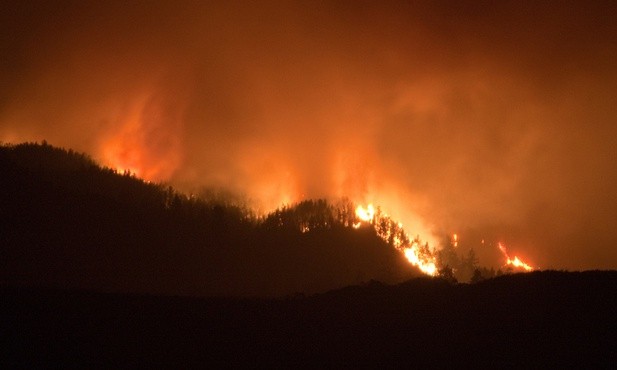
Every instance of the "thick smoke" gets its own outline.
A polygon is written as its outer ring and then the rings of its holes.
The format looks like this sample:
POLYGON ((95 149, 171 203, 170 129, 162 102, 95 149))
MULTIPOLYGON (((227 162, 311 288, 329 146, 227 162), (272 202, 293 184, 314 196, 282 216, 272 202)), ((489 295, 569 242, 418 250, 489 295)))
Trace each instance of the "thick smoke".
POLYGON ((380 203, 403 222, 408 230, 430 240, 442 233, 458 232, 462 241, 474 246, 481 259, 495 257, 497 240, 542 268, 616 268, 617 172, 616 140, 617 94, 617 25, 611 15, 617 10, 611 2, 549 2, 537 4, 504 1, 370 2, 357 1, 313 2, 103 2, 94 5, 81 2, 32 2, 3 5, 0 18, 0 140, 11 142, 40 140, 90 153, 102 163, 133 171, 153 181, 168 181, 190 192, 205 185, 244 194, 263 210, 307 198, 347 196, 356 201, 380 203))

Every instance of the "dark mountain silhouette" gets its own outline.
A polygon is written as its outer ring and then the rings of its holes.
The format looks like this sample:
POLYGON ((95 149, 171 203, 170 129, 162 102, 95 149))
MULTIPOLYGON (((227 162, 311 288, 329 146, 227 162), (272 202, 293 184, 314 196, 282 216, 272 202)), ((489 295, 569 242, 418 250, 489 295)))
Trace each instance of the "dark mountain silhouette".
POLYGON ((1 281, 13 285, 90 289, 109 292, 134 292, 181 295, 222 296, 269 296, 317 292, 375 279, 393 284, 421 274, 404 259, 403 255, 381 240, 372 229, 356 230, 350 227, 354 207, 348 202, 330 204, 324 200, 308 201, 280 209, 262 218, 253 215, 247 208, 218 197, 204 200, 184 195, 165 185, 149 183, 128 174, 101 167, 86 155, 41 143, 0 146, 0 225, 1 281))
POLYGON ((43 144, 0 145, 0 314, 4 352, 0 360, 2 368, 89 367, 263 367, 548 368, 611 368, 617 361, 617 271, 558 272, 548 271, 485 278, 479 269, 476 284, 456 284, 453 279, 420 277, 404 258, 371 228, 352 229, 354 205, 346 201, 333 204, 322 200, 306 201, 259 218, 244 207, 219 196, 204 200, 186 196, 165 185, 148 183, 132 176, 101 167, 85 155, 43 144))
POLYGON ((274 299, 226 299, 104 294, 90 292, 27 288, 0 288, 5 345, 3 361, 4 368, 73 367, 157 367, 296 367, 481 368, 612 368, 617 360, 617 337, 617 271, 562 272, 548 271, 508 275, 470 285, 452 285, 441 279, 420 278, 396 285, 371 282, 309 297, 294 297, 274 299))

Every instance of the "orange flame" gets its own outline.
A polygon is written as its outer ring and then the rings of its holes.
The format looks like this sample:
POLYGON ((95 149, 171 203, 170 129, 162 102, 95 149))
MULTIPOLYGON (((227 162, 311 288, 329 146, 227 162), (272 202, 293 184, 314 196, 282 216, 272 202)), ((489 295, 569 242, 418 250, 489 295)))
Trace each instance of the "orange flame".
POLYGON ((533 267, 528 264, 524 262, 517 256, 515 256, 512 260, 509 256, 504 245, 498 242, 498 246, 503 255, 505 256, 506 260, 506 265, 512 266, 516 268, 523 269, 526 271, 533 271, 534 269, 533 267))
POLYGON ((362 221, 367 222, 372 222, 374 218, 375 214, 375 210, 373 205, 372 204, 368 204, 368 205, 365 209, 363 206, 359 205, 356 209, 355 213, 358 218, 362 221))
POLYGON ((402 250, 405 256, 410 263, 418 268, 424 273, 432 276, 436 275, 437 271, 436 262, 434 256, 428 256, 420 250, 420 246, 418 240, 412 240, 402 227, 402 223, 393 223, 388 215, 376 210, 372 204, 368 204, 366 208, 360 205, 356 208, 355 215, 360 220, 352 225, 356 229, 360 227, 362 223, 372 224, 379 237, 387 243, 391 243, 397 249, 402 250), (383 220, 388 227, 384 228, 381 225, 383 220))
POLYGON ((419 252, 418 247, 415 243, 411 247, 404 250, 404 254, 408 261, 413 265, 419 268, 423 272, 428 275, 432 276, 436 275, 437 271, 436 265, 434 261, 426 261, 421 259, 419 252))

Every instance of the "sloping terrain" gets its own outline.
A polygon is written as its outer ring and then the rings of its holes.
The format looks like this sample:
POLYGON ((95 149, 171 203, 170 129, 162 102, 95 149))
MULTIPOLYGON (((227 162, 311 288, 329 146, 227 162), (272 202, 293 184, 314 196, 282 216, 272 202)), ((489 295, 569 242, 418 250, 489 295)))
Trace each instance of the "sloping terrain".
POLYGON ((0 219, 1 252, 0 280, 13 285, 90 289, 102 291, 213 296, 275 296, 296 293, 314 293, 374 279, 395 283, 421 274, 405 260, 403 255, 388 245, 370 229, 356 230, 351 228, 337 208, 323 200, 308 201, 278 210, 264 217, 256 217, 247 208, 222 200, 203 200, 184 195, 165 185, 148 183, 130 175, 100 167, 86 155, 42 144, 22 144, 0 146, 0 219))

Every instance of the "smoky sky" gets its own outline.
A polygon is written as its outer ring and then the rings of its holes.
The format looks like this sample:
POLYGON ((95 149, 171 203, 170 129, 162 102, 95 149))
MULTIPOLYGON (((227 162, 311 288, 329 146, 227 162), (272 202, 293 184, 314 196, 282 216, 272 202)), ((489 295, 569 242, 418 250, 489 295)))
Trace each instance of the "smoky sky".
POLYGON ((432 239, 455 232, 490 265, 498 241, 505 243, 512 254, 520 254, 542 268, 617 268, 617 126, 617 37, 616 6, 610 1, 353 1, 298 2, 68 1, 20 1, 2 5, 0 24, 0 141, 13 142, 46 140, 52 144, 87 152, 104 165, 128 168, 149 179, 169 182, 188 192, 203 186, 223 188, 246 195, 259 208, 267 209, 306 198, 347 196, 357 202, 376 202, 403 221, 408 232, 432 239))

